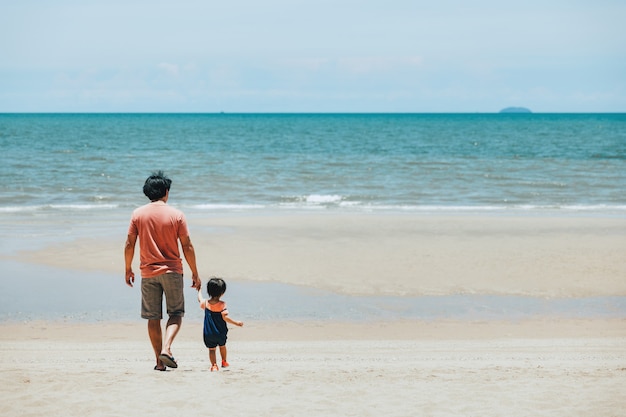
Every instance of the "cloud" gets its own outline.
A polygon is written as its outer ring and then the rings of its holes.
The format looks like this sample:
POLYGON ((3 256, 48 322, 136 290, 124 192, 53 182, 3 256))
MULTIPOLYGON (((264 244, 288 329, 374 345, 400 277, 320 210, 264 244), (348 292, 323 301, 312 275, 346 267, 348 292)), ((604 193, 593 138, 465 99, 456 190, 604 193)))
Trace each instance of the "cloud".
POLYGON ((157 67, 165 72, 170 75, 176 77, 179 75, 179 67, 178 65, 165 62, 162 62, 157 65, 157 67))
POLYGON ((622 22, 626 7, 624 1, 578 2, 533 0, 507 4, 493 0, 422 2, 404 0, 360 2, 356 0, 323 0, 308 2, 282 0, 222 2, 195 0, 114 0, 107 2, 79 2, 75 0, 42 1, 36 8, 29 2, 5 2, 0 18, 0 111, 90 111, 109 110, 118 111, 181 110, 180 101, 187 100, 190 111, 231 109, 258 111, 303 109, 307 111, 487 111, 501 108, 503 92, 513 94, 524 106, 555 111, 624 111, 626 106, 624 74, 626 51, 622 45, 626 30, 622 22), (238 97, 229 102, 223 97, 238 97))
POLYGON ((346 57, 338 59, 337 61, 339 69, 351 73, 373 73, 392 72, 401 69, 421 67, 423 60, 420 56, 412 56, 410 57, 346 57))

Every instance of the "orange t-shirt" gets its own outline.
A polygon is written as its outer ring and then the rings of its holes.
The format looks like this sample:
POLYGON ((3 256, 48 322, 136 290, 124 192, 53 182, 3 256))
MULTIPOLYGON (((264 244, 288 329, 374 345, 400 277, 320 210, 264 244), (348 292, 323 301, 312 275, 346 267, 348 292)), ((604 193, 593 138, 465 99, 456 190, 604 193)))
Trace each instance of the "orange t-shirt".
POLYGON ((141 277, 148 278, 171 272, 182 274, 183 270, 182 262, 180 255, 178 242, 180 238, 189 236, 188 228, 184 214, 179 210, 172 207, 161 201, 155 201, 138 208, 132 213, 128 235, 139 237, 141 277))

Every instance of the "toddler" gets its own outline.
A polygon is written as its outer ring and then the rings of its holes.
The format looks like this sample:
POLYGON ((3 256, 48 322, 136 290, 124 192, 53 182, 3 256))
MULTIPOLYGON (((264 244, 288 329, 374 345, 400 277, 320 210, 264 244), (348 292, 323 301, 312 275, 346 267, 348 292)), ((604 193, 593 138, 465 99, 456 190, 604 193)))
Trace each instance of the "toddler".
POLYGON ((205 312, 204 327, 203 332, 204 342, 209 351, 209 356, 211 363, 211 371, 218 371, 216 351, 219 345, 222 368, 228 368, 226 343, 228 330, 227 322, 240 327, 243 326, 243 322, 234 320, 229 317, 226 303, 220 299, 226 291, 226 284, 224 280, 220 278, 211 278, 207 284, 207 292, 210 298, 207 300, 203 298, 201 289, 198 290, 198 299, 200 306, 205 312))

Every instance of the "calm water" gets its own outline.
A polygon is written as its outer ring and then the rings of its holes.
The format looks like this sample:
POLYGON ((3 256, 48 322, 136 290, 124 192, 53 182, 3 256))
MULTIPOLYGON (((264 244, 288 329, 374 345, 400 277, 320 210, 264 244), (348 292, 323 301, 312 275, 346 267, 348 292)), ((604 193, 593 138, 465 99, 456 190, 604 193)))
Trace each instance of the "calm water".
POLYGON ((308 114, 42 114, 26 115, 0 114, 0 144, 2 152, 0 195, 0 212, 11 213, 39 212, 130 209, 146 202, 141 192, 143 181, 152 170, 162 169, 174 180, 170 203, 182 208, 202 210, 316 209, 329 210, 465 210, 586 211, 626 214, 626 114, 308 114))

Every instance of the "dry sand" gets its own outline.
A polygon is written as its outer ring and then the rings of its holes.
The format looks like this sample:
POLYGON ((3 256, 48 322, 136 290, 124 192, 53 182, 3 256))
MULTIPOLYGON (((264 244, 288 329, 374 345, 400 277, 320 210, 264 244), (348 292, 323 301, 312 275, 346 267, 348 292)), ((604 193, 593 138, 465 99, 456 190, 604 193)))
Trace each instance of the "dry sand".
POLYGON ((210 373, 206 350, 199 339, 200 324, 186 322, 173 348, 180 368, 164 372, 152 371, 151 350, 142 322, 123 324, 73 324, 37 322, 2 326, 0 342, 0 384, 0 415, 5 416, 193 416, 209 414, 235 416, 544 416, 623 416, 626 409, 626 320, 569 320, 507 323, 421 322, 369 325, 330 324, 326 326, 297 323, 251 323, 231 331, 228 345, 231 368, 210 373))

